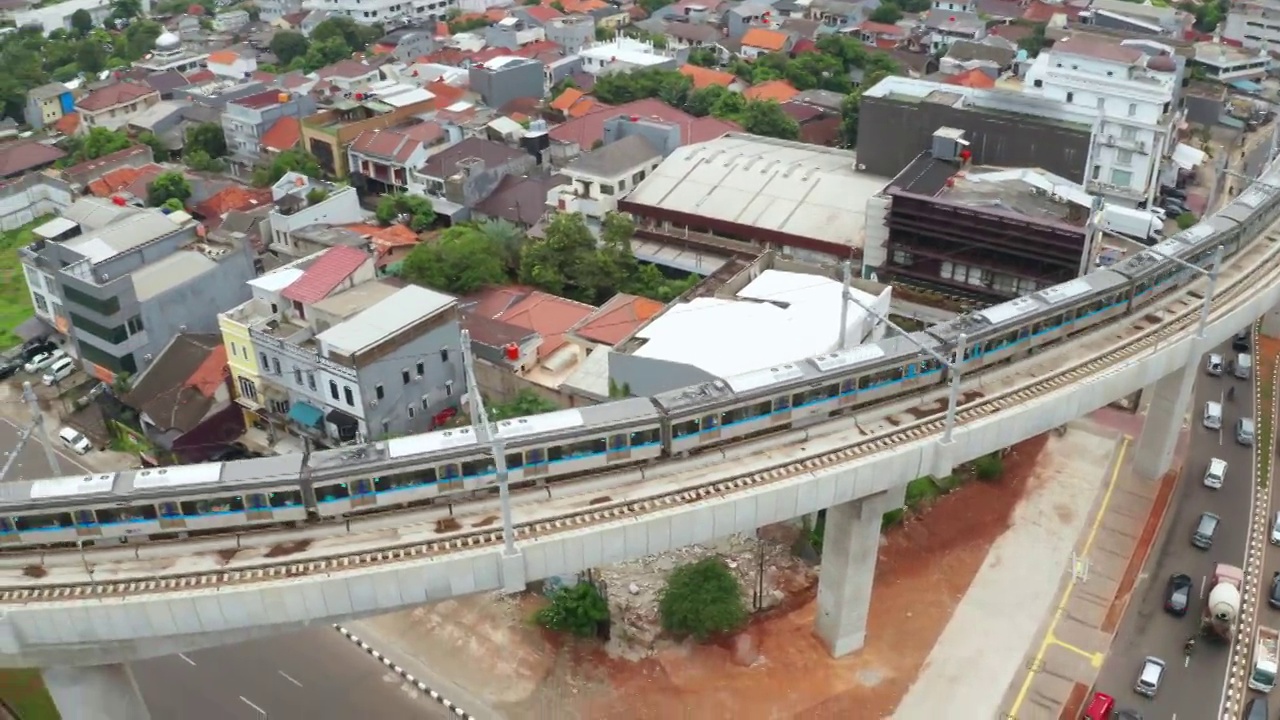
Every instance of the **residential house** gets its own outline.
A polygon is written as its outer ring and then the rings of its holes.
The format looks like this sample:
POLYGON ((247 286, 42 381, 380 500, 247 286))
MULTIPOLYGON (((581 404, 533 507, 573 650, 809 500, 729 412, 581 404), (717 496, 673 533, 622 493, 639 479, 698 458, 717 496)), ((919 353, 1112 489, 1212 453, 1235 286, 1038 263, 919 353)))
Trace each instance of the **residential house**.
POLYGON ((569 184, 568 176, 560 174, 535 174, 523 177, 512 175, 504 176, 492 194, 473 207, 472 216, 478 220, 502 220, 526 230, 538 224, 559 198, 559 188, 569 184))
POLYGON ((944 50, 957 40, 980 40, 986 36, 986 23, 977 13, 976 3, 972 0, 935 0, 933 8, 926 14, 923 24, 929 35, 929 51, 935 54, 944 50))
POLYGON ((429 154, 447 141, 446 133, 438 123, 425 121, 413 125, 397 128, 366 130, 354 139, 348 148, 348 164, 353 184, 373 193, 384 193, 408 190, 410 171, 422 166, 429 154))
MULTIPOLYGON (((548 5, 518 5, 509 9, 509 15, 520 19, 531 26, 541 27, 545 29, 556 22, 566 17, 562 12, 548 5)), ((576 17, 590 17, 588 16, 572 16, 576 17)), ((548 33, 547 39, 552 39, 548 33)))
POLYGON ((375 256, 377 273, 379 277, 395 274, 393 271, 421 241, 420 235, 401 223, 394 223, 386 227, 361 223, 345 225, 342 229, 354 233, 368 244, 375 256))
POLYGON ((595 111, 600 103, 596 99, 576 88, 566 88, 546 107, 566 120, 582 117, 595 111))
POLYGON ((739 92, 745 88, 745 84, 734 73, 687 64, 680 67, 679 72, 692 80, 694 89, 702 89, 713 86, 718 86, 739 92))
POLYGON ((538 61, 521 57, 508 56, 496 58, 473 66, 469 69, 470 89, 480 94, 482 102, 489 107, 498 108, 517 98, 542 98, 544 94, 544 65, 538 61))
POLYGON ((613 32, 618 31, 631 23, 631 16, 627 8, 610 4, 590 10, 587 14, 595 21, 595 27, 613 32))
POLYGON ((257 69, 257 63, 256 56, 251 49, 246 48, 243 52, 232 49, 220 50, 209 54, 207 61, 207 69, 218 77, 233 79, 249 79, 257 69))
POLYGON ((357 249, 339 246, 301 259, 249 282, 253 298, 219 317, 235 382, 236 400, 246 412, 248 424, 268 424, 276 437, 287 432, 328 446, 427 431, 441 412, 457 406, 464 392, 457 300, 421 287, 375 279, 374 257, 357 249))
POLYGON ((301 119, 287 116, 278 119, 260 138, 260 144, 262 149, 264 162, 268 162, 273 155, 297 148, 301 145, 302 133, 301 119))
POLYGON ((504 175, 526 175, 535 167, 536 159, 532 154, 495 142, 479 138, 469 138, 429 156, 422 166, 410 173, 410 192, 430 196, 435 212, 449 217, 453 223, 468 220, 471 209, 493 193, 504 175))
POLYGON ((301 130, 303 147, 316 158, 323 170, 332 177, 344 177, 349 173, 346 150, 351 141, 367 130, 391 128, 403 124, 423 114, 446 107, 440 103, 450 97, 456 98, 461 93, 455 88, 441 88, 438 82, 423 88, 393 81, 385 81, 369 88, 375 97, 358 97, 353 100, 337 103, 334 107, 303 118, 301 130))
POLYGON ((185 212, 164 213, 97 198, 84 198, 71 205, 61 216, 33 230, 36 241, 18 251, 36 314, 73 341, 85 372, 109 384, 122 372, 134 377, 150 365, 175 336, 184 332, 209 332, 217 329, 213 313, 234 307, 249 297, 244 282, 255 275, 252 248, 244 242, 220 242, 201 237, 200 224, 185 212))
POLYGON ((799 94, 798 90, 785 80, 770 80, 743 90, 743 96, 749 101, 785 103, 799 94))
POLYGON ((358 93, 362 93, 382 79, 378 67, 353 59, 347 59, 317 70, 316 74, 320 81, 314 90, 338 98, 352 98, 358 93))
POLYGON ((285 30, 301 32, 302 21, 311 13, 303 9, 303 4, 301 0, 256 0, 255 5, 260 10, 260 20, 270 25, 285 30))
POLYGON ((76 187, 83 189, 110 171, 124 167, 139 168, 154 162, 153 150, 147 145, 138 144, 95 159, 64 168, 60 172, 61 178, 76 187))
POLYGON ((558 205, 562 211, 580 212, 589 217, 601 219, 608 213, 616 210, 618 200, 641 182, 663 160, 663 153, 652 145, 643 134, 633 134, 582 155, 564 168, 562 172, 570 181, 571 185, 561 189, 558 205))
POLYGON ((88 194, 101 198, 116 196, 145 203, 146 197, 146 187, 166 169, 158 164, 151 163, 137 167, 126 165, 104 172, 100 177, 90 182, 85 188, 88 194))
POLYGON ((797 122, 799 129, 799 140, 805 143, 833 147, 838 146, 842 140, 842 115, 838 105, 834 110, 824 106, 804 101, 800 94, 781 104, 781 109, 790 117, 797 122))
POLYGON ((218 12, 211 21, 214 29, 219 32, 230 33, 235 33, 241 30, 251 22, 250 16, 248 12, 242 9, 232 9, 218 12))
POLYGON ((541 25, 527 22, 522 18, 515 16, 507 16, 487 27, 483 28, 481 33, 488 48, 495 49, 504 49, 508 51, 516 51, 527 45, 545 40, 545 30, 541 25))
POLYGON ((294 172, 288 172, 271 187, 274 207, 268 217, 272 235, 267 247, 277 254, 298 258, 310 253, 292 237, 294 230, 316 225, 339 225, 359 222, 364 218, 356 189, 351 186, 340 186, 294 172))
POLYGON ((152 133, 169 152, 181 151, 185 142, 185 130, 192 124, 186 116, 193 108, 190 102, 183 101, 161 100, 131 117, 123 128, 125 132, 135 137, 143 133, 152 133))
POLYGON ((192 213, 204 220, 207 230, 218 228, 229 213, 237 211, 250 211, 258 208, 271 206, 273 199, 272 189, 266 188, 248 188, 234 183, 222 189, 192 208, 192 213))
POLYGON ((65 152, 54 146, 31 139, 23 139, 0 144, 0 181, 14 179, 29 173, 52 167, 56 161, 66 156, 65 152))
POLYGON ((857 26, 865 21, 870 11, 876 6, 863 3, 849 2, 842 0, 815 0, 809 7, 806 18, 820 23, 820 31, 825 32, 845 30, 857 26))
POLYGON ((409 63, 417 58, 428 54, 435 50, 436 44, 433 33, 424 28, 407 27, 397 29, 392 31, 377 41, 376 46, 383 52, 390 55, 398 61, 404 63, 409 63))
POLYGON ((702 142, 717 138, 729 132, 738 132, 742 129, 737 124, 709 116, 698 118, 668 105, 657 99, 643 99, 614 107, 605 106, 584 116, 572 119, 551 129, 548 133, 553 142, 551 149, 553 157, 561 159, 571 158, 605 141, 605 130, 607 122, 616 118, 628 118, 632 117, 678 129, 680 144, 702 142))
POLYGON ((469 331, 477 360, 503 369, 544 387, 555 389, 586 354, 581 348, 569 341, 568 332, 595 311, 595 307, 525 287, 508 286, 488 289, 460 299, 463 326, 469 331), (506 349, 515 346, 517 359, 512 361, 506 349))
POLYGON ((749 29, 742 37, 740 54, 744 59, 751 60, 765 54, 789 52, 793 44, 793 38, 784 33, 759 27, 749 29))
POLYGON ((272 129, 284 119, 293 120, 296 128, 297 119, 313 114, 316 108, 315 101, 310 95, 270 89, 229 102, 223 109, 220 119, 227 145, 229 164, 234 175, 244 176, 252 173, 252 169, 264 160, 264 141, 272 129))
POLYGON ((1271 56, 1266 50, 1240 47, 1232 47, 1221 43, 1197 42, 1194 47, 1195 54, 1191 61, 1195 67, 1200 67, 1208 78, 1228 84, 1241 81, 1258 80, 1266 76, 1275 63, 1271 56))
MULTIPOLYGON (((946 73, 949 66, 967 69, 977 66, 993 68, 997 75, 1011 68, 1017 53, 1016 48, 998 45, 991 42, 978 42, 963 40, 957 40, 951 44, 942 60, 941 70, 946 73)), ((987 41, 998 40, 998 38, 987 38, 987 41)))
POLYGON ((190 86, 190 82, 181 72, 171 70, 167 71, 150 73, 140 79, 143 83, 160 93, 161 100, 174 100, 179 91, 190 86))
POLYGON ((609 351, 620 344, 643 325, 663 311, 665 304, 648 298, 619 293, 570 328, 565 337, 574 348, 577 362, 553 380, 559 381, 555 389, 563 394, 593 402, 609 402, 608 373, 609 351))
POLYGON ((61 83, 51 82, 32 89, 28 92, 24 115, 26 123, 34 129, 39 130, 51 125, 67 114, 75 111, 75 103, 71 90, 61 83))
POLYGON ((675 50, 711 47, 721 50, 719 45, 724 39, 723 33, 715 26, 704 23, 678 22, 666 22, 662 28, 661 33, 666 40, 668 47, 675 50))
POLYGON ((593 75, 601 75, 609 73, 643 69, 676 69, 678 64, 672 53, 655 47, 652 43, 621 36, 609 41, 593 43, 579 51, 578 55, 582 58, 584 71, 593 75))
POLYGON ((244 432, 244 417, 238 406, 232 401, 227 364, 227 352, 219 333, 181 333, 173 337, 152 363, 134 378, 127 393, 119 398, 121 403, 134 411, 130 416, 136 418, 137 426, 123 429, 140 432, 150 448, 140 454, 148 465, 207 462, 218 450, 239 438, 244 432))
MULTIPOLYGON (((588 15, 578 15, 553 18, 542 25, 548 41, 553 42, 562 48, 567 56, 575 55, 587 46, 595 41, 595 28, 594 19, 588 15)), ((516 10, 525 9, 529 8, 517 8, 516 10)))
POLYGON ((882 49, 890 49, 896 47, 901 43, 907 40, 910 34, 908 30, 902 26, 865 20, 852 28, 854 29, 849 33, 861 39, 866 45, 882 49))
POLYGON ((724 12, 722 22, 725 29, 725 35, 732 40, 742 40, 748 32, 771 24, 772 16, 772 8, 770 4, 753 0, 746 1, 729 7, 724 12))
POLYGON ((91 92, 76 101, 75 107, 81 118, 80 132, 86 133, 97 126, 112 130, 116 130, 125 126, 131 118, 160 101, 160 94, 149 86, 127 82, 119 82, 91 92))

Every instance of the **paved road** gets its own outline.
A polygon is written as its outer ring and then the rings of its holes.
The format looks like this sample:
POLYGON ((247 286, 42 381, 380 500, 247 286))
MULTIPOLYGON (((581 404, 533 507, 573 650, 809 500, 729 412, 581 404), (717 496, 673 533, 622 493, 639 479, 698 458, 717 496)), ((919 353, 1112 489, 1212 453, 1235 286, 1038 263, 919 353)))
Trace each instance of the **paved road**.
MULTIPOLYGON (((1237 419, 1252 408, 1252 390, 1249 383, 1229 377, 1215 378, 1201 372, 1195 388, 1190 442, 1184 468, 1158 544, 1134 595, 1097 680, 1095 689, 1115 696, 1123 707, 1134 707, 1147 720, 1197 720, 1214 717, 1220 702, 1228 655, 1227 645, 1200 641, 1188 668, 1184 666, 1183 644, 1196 630, 1203 599, 1197 599, 1185 618, 1177 618, 1163 612, 1163 596, 1169 575, 1184 572, 1194 579, 1196 596, 1204 595, 1205 578, 1218 560, 1239 566, 1243 563, 1249 510, 1252 503, 1252 451, 1236 443, 1231 429, 1237 419), (1169 665, 1161 690, 1154 700, 1143 699, 1132 691, 1143 657, 1150 655, 1162 658, 1169 665), (1201 511, 1217 513, 1223 520, 1211 550, 1205 552, 1190 545, 1190 535, 1201 511), (1200 421, 1205 401, 1219 399, 1231 385, 1236 386, 1236 400, 1224 402, 1224 427, 1221 433, 1205 429, 1200 421), (1210 457, 1225 459, 1229 465, 1224 488, 1214 491, 1203 486, 1203 475, 1210 457)), ((1229 345, 1221 351, 1229 357, 1229 345)))
MULTIPOLYGON (((6 479, 11 480, 30 480, 51 477, 55 475, 50 466, 38 436, 30 439, 22 451, 6 479)), ((0 467, 8 460, 10 454, 16 446, 21 435, 21 430, 7 419, 0 418, 0 467)), ((71 475, 90 471, 72 456, 57 450, 60 475, 71 475)), ((55 448, 58 441, 54 438, 55 448)))
POLYGON ((314 720, 372 718, 391 720, 443 720, 454 717, 440 705, 407 688, 405 683, 330 627, 322 626, 310 631, 134 663, 133 671, 151 714, 157 720, 314 720))

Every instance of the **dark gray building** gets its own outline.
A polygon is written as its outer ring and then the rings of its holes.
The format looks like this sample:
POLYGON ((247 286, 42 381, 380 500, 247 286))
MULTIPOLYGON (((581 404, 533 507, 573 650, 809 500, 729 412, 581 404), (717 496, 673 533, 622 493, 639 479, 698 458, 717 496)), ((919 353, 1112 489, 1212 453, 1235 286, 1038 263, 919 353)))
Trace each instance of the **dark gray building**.
POLYGON ((104 199, 86 198, 72 205, 62 216, 36 229, 37 241, 19 251, 34 302, 47 306, 58 330, 71 338, 87 372, 108 382, 121 373, 135 374, 147 366, 177 334, 184 332, 219 332, 216 313, 246 301, 250 295, 246 281, 255 276, 252 247, 239 239, 216 241, 197 236, 198 223, 186 212, 171 213, 119 205, 104 199))
POLYGON ((595 19, 588 15, 573 15, 554 19, 543 25, 547 40, 555 43, 561 47, 567 55, 574 55, 595 40, 595 19))
POLYGON ((514 100, 522 98, 542 98, 544 94, 544 64, 535 60, 518 57, 500 57, 469 68, 470 89, 480 94, 483 103, 490 108, 499 108, 514 100))

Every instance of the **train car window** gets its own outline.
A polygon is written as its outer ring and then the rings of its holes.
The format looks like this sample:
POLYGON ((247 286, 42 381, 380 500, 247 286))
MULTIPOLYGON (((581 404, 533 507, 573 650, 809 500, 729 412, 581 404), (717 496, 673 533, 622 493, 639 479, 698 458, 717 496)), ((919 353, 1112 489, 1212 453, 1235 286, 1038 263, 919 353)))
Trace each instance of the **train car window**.
POLYGON ((318 502, 331 502, 345 499, 350 496, 350 491, 346 483, 339 484, 319 486, 315 488, 316 497, 318 502))
POLYGON ((747 412, 747 416, 751 418, 765 417, 773 412, 773 401, 766 400, 755 404, 750 407, 747 412))
POLYGON ((12 518, 5 517, 0 519, 0 534, 7 534, 15 532, 15 528, 12 518))
POLYGON ((122 523, 144 520, 153 520, 157 518, 157 509, 153 506, 145 506, 118 508, 101 508, 94 511, 99 524, 122 523))
POLYGON ((454 463, 448 463, 440 468, 439 472, 440 478, 447 482, 450 481, 455 480, 460 477, 460 473, 459 466, 454 463))
POLYGON ((238 496, 226 498, 212 498, 193 501, 183 501, 180 505, 185 516, 194 516, 235 512, 242 512, 244 508, 243 498, 238 496))
POLYGON ((792 408, 790 395, 787 396, 779 397, 774 399, 774 407, 775 411, 784 411, 792 408))
POLYGON ((274 492, 268 494, 268 501, 271 507, 276 508, 296 507, 302 505, 302 495, 300 491, 295 490, 274 492))
POLYGON ((370 480, 359 480, 355 482, 355 487, 353 495, 358 497, 372 494, 373 490, 372 483, 370 480))
POLYGON ((473 477, 485 475, 493 473, 495 469, 495 465, 492 459, 488 458, 484 458, 479 460, 466 461, 462 463, 462 475, 465 477, 473 477))
POLYGON ((701 429, 701 420, 696 419, 689 420, 677 423, 672 426, 673 436, 677 438, 697 434, 701 429))
POLYGON ((846 379, 840 383, 840 395, 846 395, 854 391, 856 386, 854 379, 846 379))
POLYGON ((182 516, 182 512, 178 503, 174 502, 163 502, 159 504, 160 510, 160 515, 163 517, 167 517, 174 518, 182 516))
POLYGON ((631 433, 630 442, 631 447, 635 447, 654 444, 659 441, 659 435, 660 431, 657 429, 650 429, 631 433))
POLYGON ((17 529, 21 532, 26 531, 64 528, 72 526, 72 517, 70 513, 45 514, 23 515, 16 518, 17 529))
POLYGON ((265 495, 260 493, 252 493, 247 496, 247 503, 250 510, 264 510, 269 509, 269 504, 265 495))
POLYGON ((383 476, 374 479, 375 492, 385 492, 406 487, 411 487, 422 484, 421 482, 416 482, 414 478, 404 475, 399 475, 395 476, 383 476))
POLYGON ((709 430, 719 427, 720 423, 720 419, 718 415, 711 415, 703 417, 703 426, 709 430))
POLYGON ((570 459, 606 452, 606 441, 602 438, 597 438, 567 445, 548 448, 548 455, 551 460, 570 459))
POLYGON ((523 467, 524 461, 522 453, 516 452, 514 453, 510 453, 506 455, 506 462, 508 469, 517 469, 523 467))
POLYGON ((525 455, 527 464, 532 465, 544 464, 547 461, 545 449, 537 448, 526 450, 525 455))
POLYGON ((92 510, 77 510, 75 514, 76 525, 81 527, 95 525, 97 521, 92 510))
POLYGON ((622 450, 628 448, 628 438, 626 434, 617 434, 610 437, 608 441, 608 446, 610 450, 622 450))

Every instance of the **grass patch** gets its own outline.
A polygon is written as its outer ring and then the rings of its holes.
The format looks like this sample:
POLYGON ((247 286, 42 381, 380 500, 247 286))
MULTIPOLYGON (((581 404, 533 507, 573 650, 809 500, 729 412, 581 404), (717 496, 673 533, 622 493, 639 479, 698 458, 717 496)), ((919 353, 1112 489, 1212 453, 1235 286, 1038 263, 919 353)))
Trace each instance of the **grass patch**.
POLYGON ((18 720, 60 720, 60 716, 50 696, 44 686, 38 670, 30 669, 0 669, 0 696, 16 715, 18 720))
POLYGON ((1275 387, 1277 370, 1280 366, 1272 365, 1261 377, 1262 382, 1259 392, 1259 399, 1256 446, 1258 480, 1261 487, 1265 488, 1269 486, 1271 458, 1275 444, 1274 431, 1274 407, 1275 387))
POLYGON ((43 217, 14 230, 0 233, 0 348, 8 348, 19 343, 20 339, 14 333, 15 327, 34 315, 30 295, 18 253, 19 249, 32 243, 36 239, 32 230, 48 221, 50 217, 43 217))

